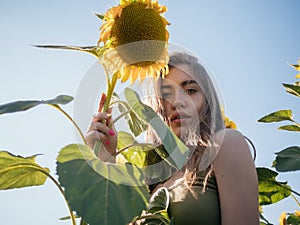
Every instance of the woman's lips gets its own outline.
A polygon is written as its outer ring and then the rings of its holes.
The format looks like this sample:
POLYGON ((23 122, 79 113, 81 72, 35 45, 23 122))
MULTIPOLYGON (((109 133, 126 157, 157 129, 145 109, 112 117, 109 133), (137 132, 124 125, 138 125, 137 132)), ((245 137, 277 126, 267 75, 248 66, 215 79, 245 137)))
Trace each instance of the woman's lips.
POLYGON ((181 124, 186 123, 189 118, 177 118, 170 121, 173 123, 176 124, 181 124))
POLYGON ((184 114, 176 114, 172 116, 171 117, 171 122, 174 124, 179 124, 186 123, 190 118, 188 115, 184 114))

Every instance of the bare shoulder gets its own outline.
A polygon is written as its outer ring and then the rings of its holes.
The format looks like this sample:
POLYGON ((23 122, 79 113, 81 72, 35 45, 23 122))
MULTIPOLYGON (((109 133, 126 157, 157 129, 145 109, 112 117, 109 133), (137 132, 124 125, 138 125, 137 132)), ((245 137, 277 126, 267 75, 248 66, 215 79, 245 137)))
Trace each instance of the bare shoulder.
POLYGON ((220 149, 213 163, 213 168, 218 187, 221 206, 222 218, 222 224, 235 224, 254 225, 259 224, 258 201, 258 184, 256 170, 254 162, 249 146, 242 133, 236 130, 226 129, 217 134, 217 141, 218 139, 220 149))
POLYGON ((236 130, 230 129, 224 129, 217 134, 217 139, 220 147, 219 152, 215 160, 214 166, 218 166, 220 164, 222 165, 234 162, 236 163, 240 161, 247 160, 251 160, 249 161, 253 162, 253 160, 249 146, 243 134, 240 132, 236 130))
POLYGON ((248 144, 245 138, 242 133, 236 130, 229 129, 225 129, 220 133, 218 138, 220 147, 219 151, 213 163, 214 172, 217 179, 221 182, 225 178, 224 182, 232 181, 238 182, 245 181, 251 177, 251 180, 256 181, 256 170, 253 158, 248 144))

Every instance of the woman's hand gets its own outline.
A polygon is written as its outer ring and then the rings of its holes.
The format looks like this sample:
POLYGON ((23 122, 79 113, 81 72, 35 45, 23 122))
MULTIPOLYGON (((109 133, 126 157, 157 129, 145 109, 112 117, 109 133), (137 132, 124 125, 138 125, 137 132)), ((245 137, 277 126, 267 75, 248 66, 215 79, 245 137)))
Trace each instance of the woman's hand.
POLYGON ((100 140, 102 144, 101 143, 99 154, 98 156, 101 160, 106 161, 114 161, 114 157, 110 157, 116 152, 117 144, 117 137, 116 132, 113 126, 112 127, 111 109, 109 109, 108 112, 100 112, 93 116, 92 121, 90 125, 86 134, 86 141, 89 146, 89 147, 93 149, 95 144, 96 140, 100 140))

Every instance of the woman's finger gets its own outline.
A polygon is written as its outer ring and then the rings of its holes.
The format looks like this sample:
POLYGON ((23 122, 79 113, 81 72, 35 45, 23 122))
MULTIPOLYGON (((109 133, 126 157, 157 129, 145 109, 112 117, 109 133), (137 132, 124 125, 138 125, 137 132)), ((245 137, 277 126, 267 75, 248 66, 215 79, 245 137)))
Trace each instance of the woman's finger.
POLYGON ((88 132, 85 137, 88 145, 93 147, 95 140, 99 140, 105 145, 109 145, 110 143, 107 136, 105 136, 107 135, 101 132, 96 130, 91 130, 93 131, 88 132))
POLYGON ((115 134, 115 133, 112 128, 111 128, 100 122, 95 121, 93 122, 92 122, 90 127, 89 130, 90 131, 96 130, 106 135, 114 136, 115 134))
POLYGON ((109 120, 107 119, 111 118, 111 114, 106 112, 102 112, 104 113, 98 113, 94 115, 93 116, 93 121, 97 121, 102 122, 104 120, 109 120))

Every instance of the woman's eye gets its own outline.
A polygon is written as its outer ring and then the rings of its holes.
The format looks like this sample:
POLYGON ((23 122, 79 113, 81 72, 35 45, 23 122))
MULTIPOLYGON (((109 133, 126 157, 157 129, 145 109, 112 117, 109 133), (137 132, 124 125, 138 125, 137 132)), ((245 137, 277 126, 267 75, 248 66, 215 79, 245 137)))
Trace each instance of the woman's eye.
POLYGON ((169 92, 164 92, 166 93, 162 93, 162 99, 166 99, 171 96, 171 93, 169 92))
POLYGON ((186 94, 191 95, 197 92, 197 90, 193 89, 186 89, 185 92, 186 94))

